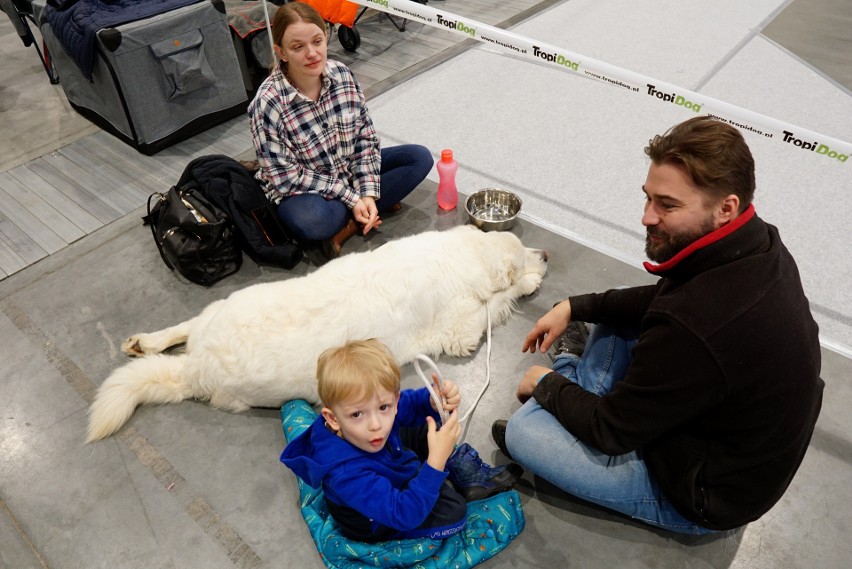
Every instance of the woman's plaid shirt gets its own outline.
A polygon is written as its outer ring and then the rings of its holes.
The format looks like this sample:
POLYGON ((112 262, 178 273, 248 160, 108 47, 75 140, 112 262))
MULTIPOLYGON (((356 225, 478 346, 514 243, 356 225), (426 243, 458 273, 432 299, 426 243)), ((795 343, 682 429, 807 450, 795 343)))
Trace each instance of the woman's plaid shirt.
POLYGON ((260 166, 258 177, 265 185, 267 197, 276 205, 285 197, 308 193, 317 193, 328 199, 338 199, 351 208, 361 196, 380 197, 380 158, 379 140, 366 106, 364 94, 348 67, 336 61, 327 60, 319 101, 313 101, 303 96, 287 81, 280 64, 261 85, 249 108, 252 137, 260 166))

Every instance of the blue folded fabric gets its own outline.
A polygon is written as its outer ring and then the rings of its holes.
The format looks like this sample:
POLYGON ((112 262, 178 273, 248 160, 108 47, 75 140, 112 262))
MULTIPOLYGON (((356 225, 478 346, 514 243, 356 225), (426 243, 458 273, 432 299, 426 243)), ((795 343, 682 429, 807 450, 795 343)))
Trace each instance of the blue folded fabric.
POLYGON ((78 0, 47 0, 47 4, 53 7, 58 10, 63 10, 68 8, 78 0))
MULTIPOLYGON (((496 555, 521 533, 526 524, 519 494, 514 490, 498 494, 488 499, 468 503, 467 522, 463 531, 444 540, 419 539, 398 540, 376 543, 357 542, 342 536, 336 522, 329 514, 322 490, 313 488, 298 478, 301 512, 323 561, 329 569, 353 569, 368 566, 377 567, 439 569, 468 569, 496 555)), ((317 415, 309 403, 303 399, 285 402, 281 409, 282 427, 287 441, 294 439, 313 423, 317 415)))
POLYGON ((91 81, 95 55, 96 33, 102 29, 144 19, 202 1, 203 0, 51 0, 45 8, 45 15, 52 31, 56 38, 63 46, 68 54, 77 64, 84 77, 91 81))

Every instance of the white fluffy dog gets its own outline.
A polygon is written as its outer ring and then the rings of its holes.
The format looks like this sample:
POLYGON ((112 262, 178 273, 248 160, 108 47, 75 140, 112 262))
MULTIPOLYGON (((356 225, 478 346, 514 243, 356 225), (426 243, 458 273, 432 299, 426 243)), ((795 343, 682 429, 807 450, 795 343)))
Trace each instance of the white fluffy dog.
POLYGON ((131 336, 121 347, 126 354, 141 357, 116 370, 100 387, 89 413, 88 443, 108 436, 120 428, 140 404, 172 403, 191 398, 208 401, 214 407, 238 413, 252 407, 279 407, 287 400, 301 398, 318 403, 315 374, 317 358, 324 350, 358 339, 377 338, 384 342, 401 365, 414 359, 417 354, 468 356, 479 344, 487 324, 486 306, 494 326, 506 322, 515 305, 515 300, 538 290, 546 269, 546 252, 525 248, 516 236, 507 232, 484 233, 469 224, 440 232, 427 232, 393 241, 369 252, 346 255, 305 276, 247 287, 207 306, 199 316, 161 331, 131 336), (160 354, 164 349, 186 342, 185 353, 174 355, 160 354))

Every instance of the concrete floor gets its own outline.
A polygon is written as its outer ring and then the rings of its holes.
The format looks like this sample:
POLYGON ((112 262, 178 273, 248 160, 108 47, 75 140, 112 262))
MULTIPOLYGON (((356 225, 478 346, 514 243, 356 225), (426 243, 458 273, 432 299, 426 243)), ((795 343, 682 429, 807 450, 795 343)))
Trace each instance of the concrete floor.
MULTIPOLYGON (((323 567, 300 515, 295 477, 277 461, 284 444, 277 409, 258 409, 235 416, 196 402, 140 409, 118 436, 84 447, 86 411, 96 386, 127 358, 117 348, 128 334, 162 328, 197 314, 205 305, 251 283, 301 276, 320 262, 316 250, 292 272, 258 267, 248 261, 238 273, 207 290, 181 281, 167 271, 139 220, 141 208, 30 267, 0 281, 0 342, 3 360, 0 385, 0 569, 143 568, 323 567)), ((850 564, 852 433, 852 360, 824 349, 825 402, 809 452, 785 497, 765 517, 735 532, 704 538, 672 536, 578 501, 528 474, 519 485, 528 526, 516 541, 483 567, 532 567, 847 568, 850 564)), ((513 230, 530 246, 547 249, 551 260, 541 291, 520 303, 517 315, 493 332, 492 383, 472 418, 466 439, 491 460, 502 460, 489 436, 491 421, 507 416, 519 406, 512 393, 527 366, 547 362, 546 356, 521 354, 520 343, 534 321, 556 301, 572 294, 653 281, 643 270, 523 219, 513 230)), ((369 250, 392 238, 433 228, 443 229, 465 221, 460 212, 441 213, 434 204, 435 183, 428 179, 370 239, 353 238, 346 251, 369 250)), ((470 402, 484 381, 485 349, 468 358, 439 360, 445 376, 456 378, 470 402)), ((12 143, 0 147, 5 157, 28 140, 23 130, 12 143)), ((404 366, 405 386, 418 386, 412 366, 404 366)), ((639 228, 640 202, 636 201, 635 230, 639 228)), ((506 177, 512 177, 515 164, 505 163, 506 177)), ((3 86, 11 76, 0 63, 3 86)), ((3 36, 0 51, 5 55, 10 42, 3 36)))
MULTIPOLYGON (((0 501, 0 568, 139 568, 323 567, 299 513, 295 478, 277 462, 284 443, 277 409, 259 409, 233 416, 196 402, 140 408, 118 436, 84 447, 87 406, 98 383, 127 359, 117 348, 129 333, 158 329, 192 316, 210 302, 254 282, 295 277, 315 268, 316 251, 292 273, 246 264, 240 272, 209 289, 181 282, 166 270, 137 215, 130 215, 0 283, 0 334, 4 352, 0 402, 0 501)), ((846 568, 852 552, 846 535, 850 526, 850 415, 849 360, 828 351, 824 352, 825 404, 809 453, 787 494, 769 514, 739 531, 704 539, 672 536, 570 498, 528 474, 519 486, 528 524, 521 536, 486 567, 803 567, 846 568)), ((547 361, 545 356, 520 354, 520 342, 534 321, 556 301, 577 292, 651 282, 648 274, 522 220, 513 230, 530 246, 546 248, 552 256, 541 291, 520 303, 520 310, 508 324, 493 331, 492 384, 472 417, 466 440, 497 463, 501 458, 489 436, 490 423, 519 407, 512 393, 526 366, 547 361)), ((460 212, 441 213, 434 204, 435 185, 427 180, 372 239, 353 238, 346 250, 368 250, 396 236, 463 223, 460 212)), ((444 375, 458 379, 469 402, 484 382, 485 349, 468 358, 439 360, 444 375)), ((418 384, 410 364, 404 368, 406 387, 418 384)))

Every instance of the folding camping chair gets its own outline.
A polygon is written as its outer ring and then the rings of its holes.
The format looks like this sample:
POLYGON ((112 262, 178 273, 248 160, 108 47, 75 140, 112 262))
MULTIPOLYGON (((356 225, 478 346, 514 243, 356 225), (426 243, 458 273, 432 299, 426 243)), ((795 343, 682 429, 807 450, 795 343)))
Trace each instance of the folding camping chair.
POLYGON ((5 12, 12 22, 13 26, 26 47, 34 46, 51 83, 52 84, 59 84, 59 78, 51 60, 49 51, 44 43, 39 48, 39 43, 33 34, 29 26, 28 19, 38 28, 38 23, 35 19, 33 12, 31 0, 0 0, 0 7, 5 12))
MULTIPOLYGON (((346 52, 355 52, 361 44, 360 34, 355 26, 368 9, 367 5, 358 10, 358 5, 342 0, 298 0, 306 3, 317 9, 329 25, 329 40, 336 26, 339 42, 346 52)), ((387 18, 399 32, 405 32, 407 19, 400 18, 401 24, 396 21, 388 12, 382 12, 383 16, 387 18)), ((429 0, 412 0, 425 5, 429 0)))
MULTIPOLYGON (((368 9, 365 5, 357 15, 352 26, 348 27, 340 25, 338 29, 338 39, 346 51, 355 52, 360 45, 360 35, 358 30, 354 27, 368 9)), ((407 20, 400 17, 401 23, 398 23, 388 12, 381 12, 399 32, 405 32, 407 20)), ((424 5, 428 3, 428 0, 413 0, 413 1, 424 5)))

